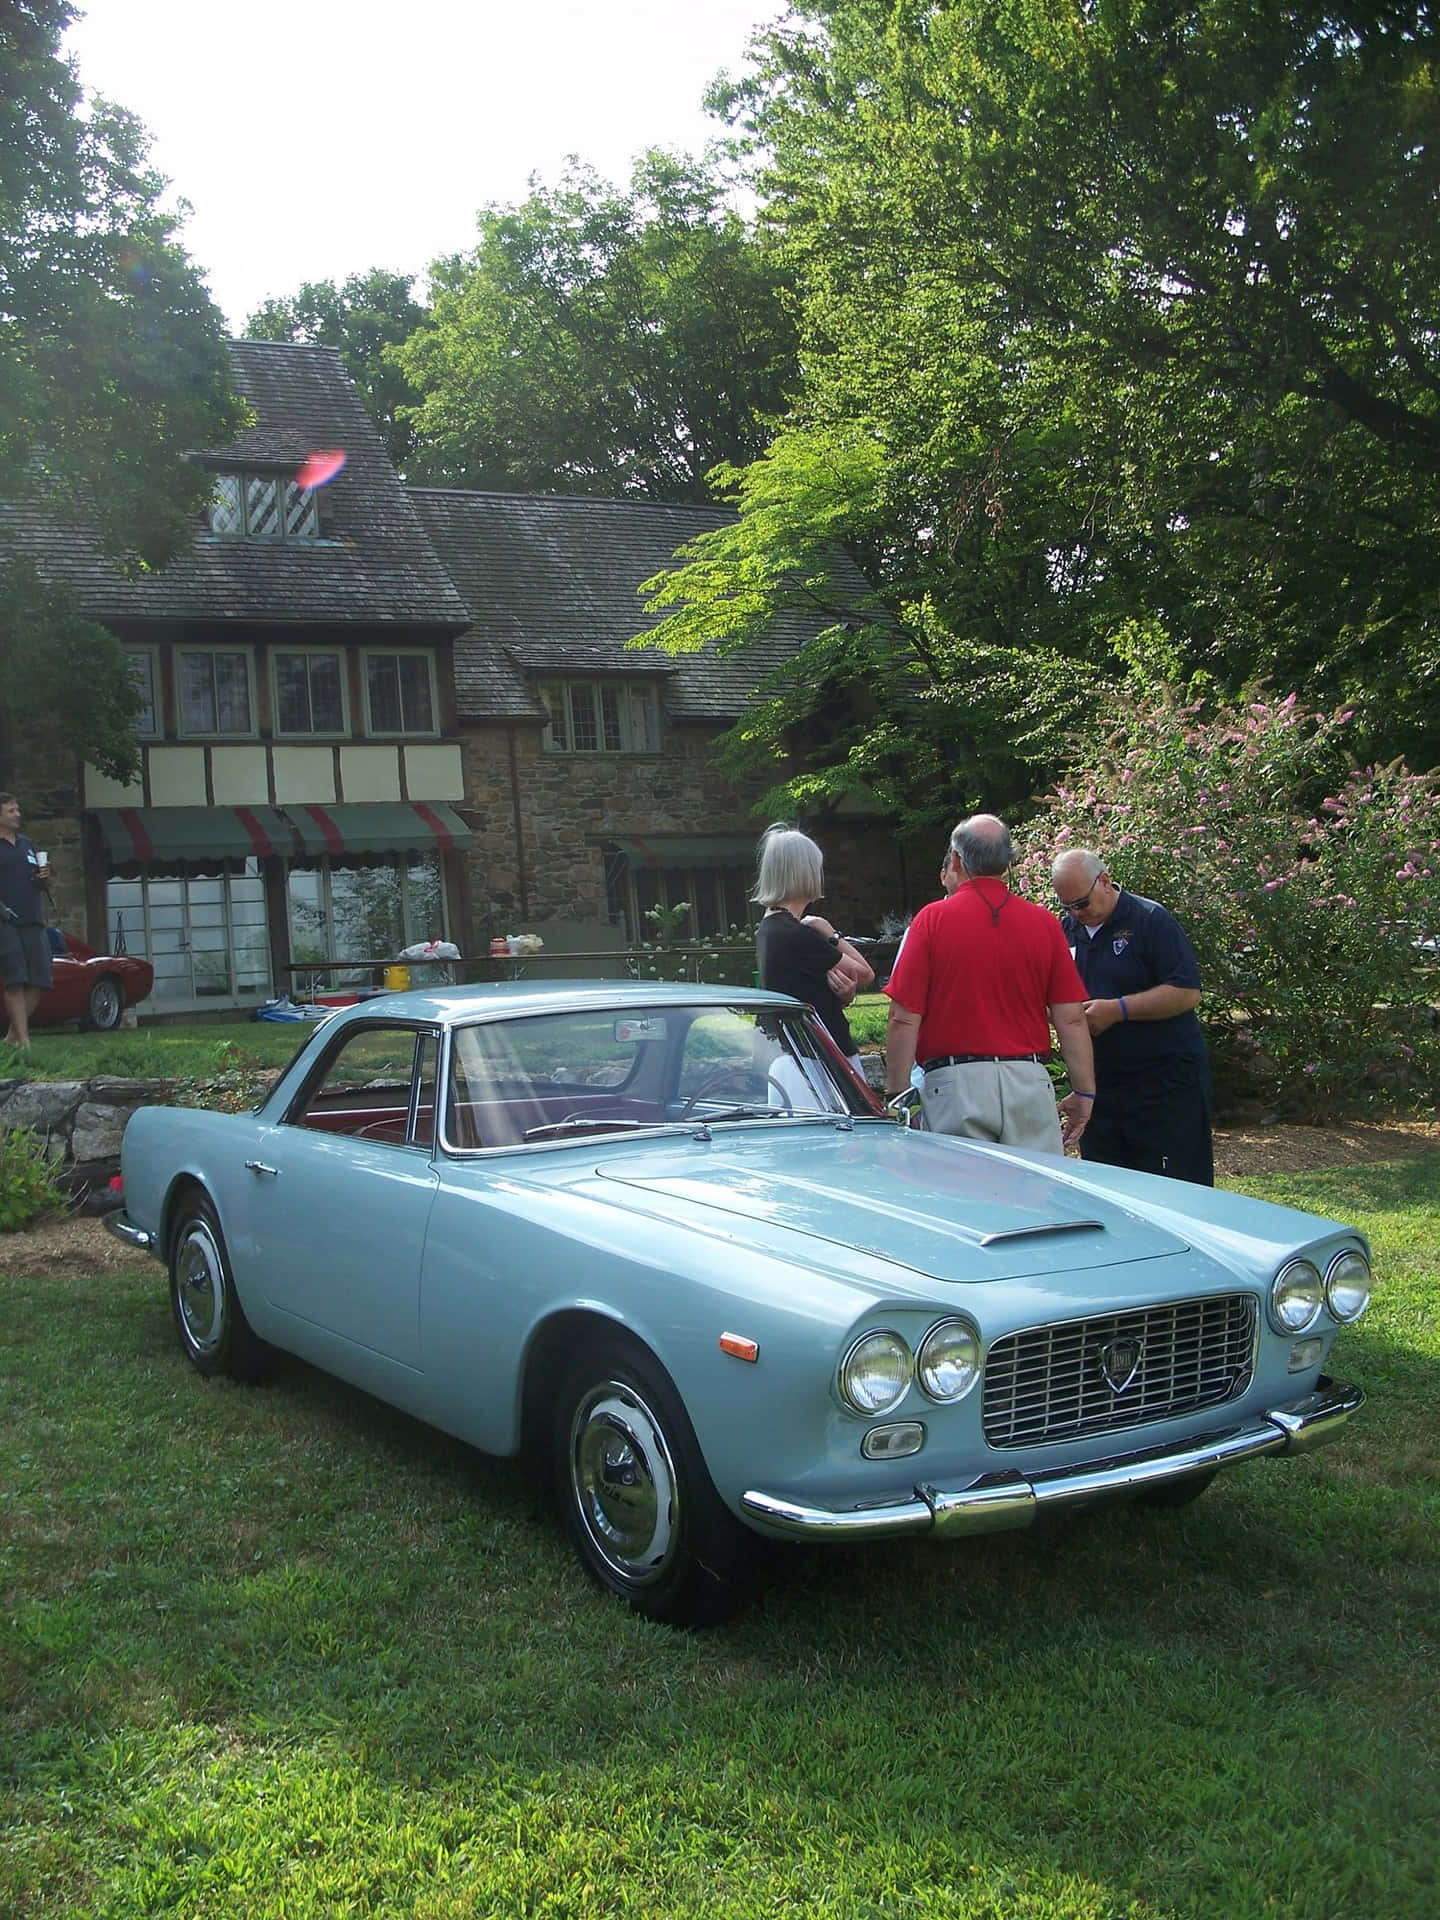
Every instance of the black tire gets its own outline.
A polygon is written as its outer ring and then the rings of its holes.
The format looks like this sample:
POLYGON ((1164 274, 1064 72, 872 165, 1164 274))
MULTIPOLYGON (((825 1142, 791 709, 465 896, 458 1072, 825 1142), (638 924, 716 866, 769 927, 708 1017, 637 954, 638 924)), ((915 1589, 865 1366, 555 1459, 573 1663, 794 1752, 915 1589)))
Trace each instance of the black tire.
POLYGON ((208 1377, 220 1374, 247 1381, 262 1379, 269 1369, 273 1353, 252 1331, 237 1295, 218 1218, 207 1196, 193 1190, 183 1201, 171 1236, 169 1261, 171 1304, 182 1352, 199 1373, 208 1377))
POLYGON ((742 1606, 753 1584, 759 1541, 724 1507, 711 1482, 690 1423, 674 1387, 653 1357, 636 1343, 610 1337, 570 1367, 556 1403, 552 1449, 554 1479, 565 1522, 583 1564, 593 1577, 647 1618, 676 1627, 712 1626, 742 1606))
POLYGON ((81 1024, 88 1030, 108 1032, 118 1029, 125 1005, 125 997, 120 981, 113 974, 106 974, 96 981, 90 992, 85 1019, 81 1024))
POLYGON ((1177 1510, 1186 1507, 1202 1496, 1216 1477, 1216 1470, 1197 1472, 1153 1487, 1138 1496, 1138 1503, 1159 1510, 1177 1510))

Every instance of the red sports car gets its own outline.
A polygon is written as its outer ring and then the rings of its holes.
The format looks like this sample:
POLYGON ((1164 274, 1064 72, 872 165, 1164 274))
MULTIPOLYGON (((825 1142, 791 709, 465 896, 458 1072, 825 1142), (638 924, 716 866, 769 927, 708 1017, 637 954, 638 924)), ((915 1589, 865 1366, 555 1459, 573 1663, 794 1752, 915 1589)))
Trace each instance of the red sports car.
POLYGON ((108 1032, 118 1026, 124 1009, 142 1000, 151 992, 154 975, 150 961, 125 954, 98 954, 74 936, 66 934, 64 953, 54 954, 52 987, 42 996, 30 1018, 31 1026, 55 1025, 74 1020, 86 1027, 108 1032))

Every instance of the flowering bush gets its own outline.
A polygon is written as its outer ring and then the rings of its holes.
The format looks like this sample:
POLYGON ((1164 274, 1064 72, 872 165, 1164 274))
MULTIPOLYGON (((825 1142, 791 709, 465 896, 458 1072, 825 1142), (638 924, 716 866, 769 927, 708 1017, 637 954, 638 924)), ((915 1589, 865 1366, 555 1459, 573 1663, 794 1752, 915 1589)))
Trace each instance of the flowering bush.
POLYGON ((1041 814, 1027 828, 1020 877, 1033 898, 1049 900, 1051 860, 1065 845, 1094 847, 1120 884, 1167 904, 1185 927, 1197 951, 1207 991, 1201 1010, 1221 1081, 1237 1076, 1289 1107, 1315 1114, 1334 1105, 1426 1095, 1440 1072, 1438 954, 1423 943, 1440 932, 1440 781, 1402 765, 1356 768, 1344 752, 1350 713, 1306 710, 1293 695, 1226 706, 1187 703, 1155 692, 1112 727, 1095 753, 1043 798, 1041 814))

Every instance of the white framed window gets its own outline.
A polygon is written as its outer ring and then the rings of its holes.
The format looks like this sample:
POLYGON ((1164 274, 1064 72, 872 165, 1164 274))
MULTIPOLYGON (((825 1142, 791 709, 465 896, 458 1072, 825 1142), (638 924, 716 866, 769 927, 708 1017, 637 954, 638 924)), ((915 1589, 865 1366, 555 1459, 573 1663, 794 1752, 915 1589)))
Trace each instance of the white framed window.
POLYGON ((281 542, 313 542, 319 539, 319 522, 314 491, 298 486, 293 479, 282 475, 250 474, 221 474, 217 476, 210 511, 210 532, 216 537, 281 542))
POLYGON ((160 682, 156 650, 149 647, 126 647, 126 658, 130 679, 143 704, 135 722, 135 732, 140 738, 155 737, 161 733, 160 682))
POLYGON ((238 649, 177 649, 176 657, 181 733, 187 735, 248 736, 254 733, 253 715, 252 662, 250 651, 238 649))
POLYGON ((241 1005, 267 999, 272 989, 266 895, 258 861, 251 858, 239 872, 180 878, 109 879, 106 889, 110 951, 148 957, 155 973, 150 1005, 160 1009, 207 1004, 241 1005))
POLYGON ((660 723, 658 690, 653 682, 615 679, 569 680, 543 680, 538 688, 548 716, 543 738, 544 750, 557 753, 656 753, 660 751, 660 723))
POLYGON ((364 658, 368 734, 376 735, 399 734, 432 735, 437 732, 433 655, 423 650, 388 652, 366 650, 364 658))
POLYGON ((314 651, 277 648, 271 653, 275 733, 279 736, 341 734, 347 731, 344 656, 337 650, 314 651))

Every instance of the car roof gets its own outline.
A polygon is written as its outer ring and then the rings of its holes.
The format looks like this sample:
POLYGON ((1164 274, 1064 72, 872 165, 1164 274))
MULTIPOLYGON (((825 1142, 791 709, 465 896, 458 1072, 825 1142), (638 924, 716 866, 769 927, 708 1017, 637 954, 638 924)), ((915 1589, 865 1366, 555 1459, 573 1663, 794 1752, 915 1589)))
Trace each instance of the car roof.
POLYGON ((383 1019, 455 1024, 486 1015, 512 1015, 612 1009, 623 1012, 627 1007, 770 1006, 800 1005, 790 996, 751 987, 648 981, 623 981, 595 979, 548 982, 515 981, 441 989, 412 989, 370 997, 340 1012, 324 1024, 331 1033, 340 1021, 383 1019))

